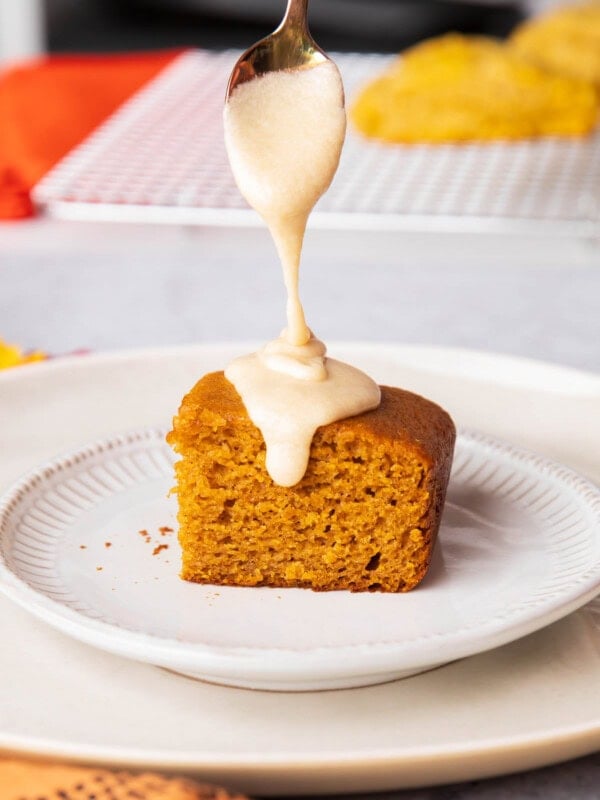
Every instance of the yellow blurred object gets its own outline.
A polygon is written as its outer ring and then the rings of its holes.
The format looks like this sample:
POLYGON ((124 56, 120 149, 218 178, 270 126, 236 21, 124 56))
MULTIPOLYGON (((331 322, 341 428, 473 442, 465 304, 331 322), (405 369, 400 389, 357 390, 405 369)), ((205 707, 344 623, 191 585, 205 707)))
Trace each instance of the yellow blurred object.
POLYGON ((511 49, 541 67, 563 75, 592 82, 600 89, 600 0, 558 8, 528 21, 518 27, 508 41, 511 49))
POLYGON ((41 352, 23 353, 18 346, 9 344, 0 339, 0 370, 33 362, 41 361, 46 359, 47 355, 41 352))
POLYGON ((457 142, 502 139, 519 139, 549 135, 585 135, 593 129, 598 115, 597 95, 589 83, 549 73, 528 62, 509 48, 488 37, 450 34, 428 40, 410 49, 383 74, 365 87, 351 108, 350 115, 356 127, 365 135, 388 142, 457 142))

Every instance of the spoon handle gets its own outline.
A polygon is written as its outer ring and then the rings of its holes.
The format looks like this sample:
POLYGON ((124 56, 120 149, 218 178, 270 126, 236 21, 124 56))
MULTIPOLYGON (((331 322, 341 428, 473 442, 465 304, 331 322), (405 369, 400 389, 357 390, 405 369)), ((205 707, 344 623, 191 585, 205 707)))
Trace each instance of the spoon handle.
POLYGON ((281 27, 289 25, 293 28, 305 31, 308 27, 307 22, 308 0, 288 0, 287 7, 281 27))

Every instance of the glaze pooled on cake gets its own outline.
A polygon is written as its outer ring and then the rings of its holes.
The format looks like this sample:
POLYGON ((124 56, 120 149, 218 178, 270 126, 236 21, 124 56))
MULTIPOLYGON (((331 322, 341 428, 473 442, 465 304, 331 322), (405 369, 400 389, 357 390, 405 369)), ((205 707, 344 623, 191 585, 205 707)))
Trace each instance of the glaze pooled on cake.
POLYGON ((265 220, 273 237, 282 265, 287 294, 287 326, 282 335, 257 353, 235 359, 224 372, 241 396, 250 418, 262 433, 267 449, 266 468, 276 484, 289 487, 301 480, 306 469, 313 435, 318 427, 377 407, 380 401, 380 388, 367 375, 348 365, 326 358, 325 346, 313 337, 306 323, 298 289, 300 255, 308 216, 320 196, 326 191, 337 169, 346 129, 343 88, 339 72, 332 62, 327 61, 315 67, 268 73, 237 86, 226 104, 224 114, 226 146, 236 182, 248 202, 265 220))
POLYGON ((288 487, 297 484, 305 474, 309 459, 311 443, 317 428, 377 407, 380 401, 380 389, 369 376, 348 364, 325 357, 325 345, 312 337, 307 344, 297 347, 299 354, 285 360, 285 340, 274 340, 282 345, 282 363, 273 362, 273 342, 257 353, 235 359, 228 367, 225 374, 242 398, 249 417, 262 434, 266 445, 266 470, 277 484, 288 487), (301 373, 304 366, 308 373, 319 368, 326 373, 322 379, 297 377, 296 372, 301 373))

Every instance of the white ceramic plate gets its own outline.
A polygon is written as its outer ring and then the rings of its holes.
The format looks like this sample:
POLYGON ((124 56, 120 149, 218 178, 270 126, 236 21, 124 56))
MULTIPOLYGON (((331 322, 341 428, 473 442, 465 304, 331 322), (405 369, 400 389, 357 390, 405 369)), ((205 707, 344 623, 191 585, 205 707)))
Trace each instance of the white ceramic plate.
POLYGON ((96 444, 39 467, 0 498, 0 590, 33 614, 82 641, 108 651, 213 682, 247 688, 286 691, 336 689, 381 683, 414 674, 506 643, 555 621, 589 601, 600 591, 600 490, 571 471, 492 439, 474 434, 459 434, 445 511, 432 566, 420 589, 406 594, 330 592, 317 594, 308 590, 201 586, 180 581, 174 499, 167 496, 173 481, 172 456, 160 429, 131 433, 96 444))
MULTIPOLYGON (((536 767, 600 749, 600 693, 595 690, 600 672, 600 601, 596 601, 544 629, 499 648, 393 683, 338 692, 266 693, 211 685, 103 652, 67 637, 0 595, 0 750, 91 762, 190 772, 259 795, 371 791, 452 782, 536 767)), ((239 343, 72 358, 0 373, 0 489, 54 455, 133 427, 165 425, 183 393, 202 372, 219 367, 249 345, 239 343)), ((331 354, 369 369, 378 380, 426 394, 445 406, 459 424, 473 426, 565 463, 600 481, 600 377, 537 362, 451 349, 373 344, 332 346, 331 354)))

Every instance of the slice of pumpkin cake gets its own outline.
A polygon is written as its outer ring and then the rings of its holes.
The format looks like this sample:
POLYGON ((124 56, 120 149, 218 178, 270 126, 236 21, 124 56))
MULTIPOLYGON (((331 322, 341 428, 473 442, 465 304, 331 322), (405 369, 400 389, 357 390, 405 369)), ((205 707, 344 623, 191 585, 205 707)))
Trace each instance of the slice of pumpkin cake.
POLYGON ((381 387, 381 403, 376 409, 320 427, 313 437, 308 466, 303 478, 293 487, 275 485, 265 467, 265 443, 259 430, 250 420, 240 396, 221 371, 204 376, 184 398, 167 440, 181 457, 175 468, 180 542, 183 555, 181 578, 199 583, 244 586, 305 587, 320 591, 333 590, 403 592, 414 588, 426 575, 439 526, 453 455, 455 428, 448 414, 433 402, 401 389, 381 387))

